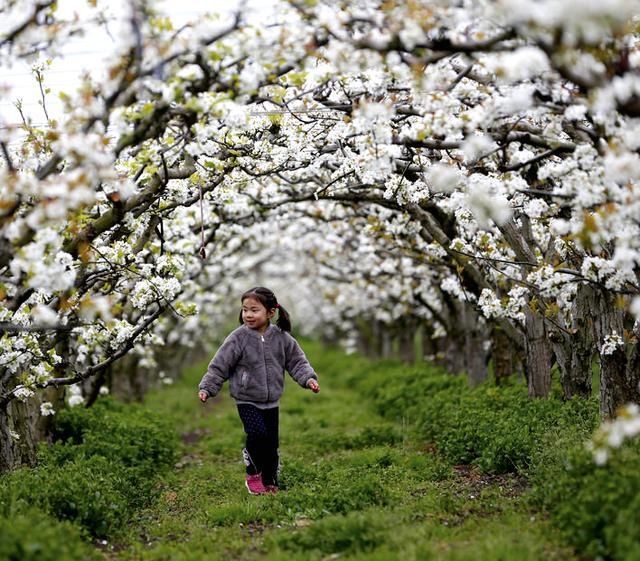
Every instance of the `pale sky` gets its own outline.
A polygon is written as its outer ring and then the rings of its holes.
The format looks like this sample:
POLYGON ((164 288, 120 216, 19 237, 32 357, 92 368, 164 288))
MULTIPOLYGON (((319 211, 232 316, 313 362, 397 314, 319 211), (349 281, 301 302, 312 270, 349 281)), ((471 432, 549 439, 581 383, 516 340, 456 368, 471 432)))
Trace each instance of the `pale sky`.
MULTIPOLYGON (((47 95, 47 108, 50 117, 56 117, 61 111, 61 104, 58 99, 58 93, 62 90, 72 93, 82 72, 100 70, 103 61, 107 57, 114 43, 107 33, 101 30, 90 30, 82 37, 70 41, 63 51, 63 55, 59 60, 55 60, 46 74, 45 85, 51 89, 51 93, 47 95)), ((31 64, 17 63, 9 69, 0 66, 0 128, 19 123, 19 115, 14 105, 15 99, 21 99, 25 112, 33 121, 35 125, 47 122, 40 104, 40 93, 31 69, 31 64)), ((242 0, 159 0, 155 5, 170 16, 176 29, 186 22, 197 20, 199 16, 206 12, 230 13, 237 8, 242 0)), ((273 0, 246 0, 248 21, 270 15, 273 11, 273 0)), ((59 0, 59 14, 63 16, 86 12, 87 0, 59 0)), ((124 0, 117 2, 111 1, 107 4, 114 14, 122 14, 125 10, 117 10, 124 0)), ((119 22, 115 21, 109 27, 117 26, 119 22)))

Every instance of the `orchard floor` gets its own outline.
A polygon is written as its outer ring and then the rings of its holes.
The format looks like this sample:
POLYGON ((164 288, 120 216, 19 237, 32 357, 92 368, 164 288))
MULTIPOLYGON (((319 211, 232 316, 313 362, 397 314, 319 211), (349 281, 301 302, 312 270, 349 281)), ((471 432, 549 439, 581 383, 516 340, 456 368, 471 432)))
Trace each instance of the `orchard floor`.
POLYGON ((117 541, 100 546, 106 560, 209 560, 389 560, 512 561, 576 559, 569 548, 563 546, 550 524, 527 506, 522 482, 510 476, 488 477, 466 467, 447 466, 402 418, 395 423, 382 419, 368 401, 340 377, 347 357, 306 343, 307 354, 321 376, 321 394, 315 395, 300 388, 289 377, 281 408, 281 454, 283 491, 274 496, 248 496, 244 484, 241 451, 244 435, 234 405, 224 388, 224 396, 202 405, 197 400, 196 387, 206 363, 188 368, 174 385, 148 395, 146 405, 173 420, 183 442, 183 455, 173 471, 162 480, 159 501, 140 515, 117 541))

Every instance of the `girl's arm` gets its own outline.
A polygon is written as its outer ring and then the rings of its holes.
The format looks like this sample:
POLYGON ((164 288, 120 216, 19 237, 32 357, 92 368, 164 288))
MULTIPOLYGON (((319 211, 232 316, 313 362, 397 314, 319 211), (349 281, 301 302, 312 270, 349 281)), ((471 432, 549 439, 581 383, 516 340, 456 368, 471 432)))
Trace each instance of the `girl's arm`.
POLYGON ((242 351, 242 347, 240 338, 236 332, 232 332, 225 340, 218 350, 208 366, 207 371, 204 375, 199 385, 199 390, 207 393, 209 398, 218 394, 224 382, 228 379, 231 372, 240 357, 242 351))
POLYGON ((315 380, 317 385, 317 376, 304 353, 296 340, 291 336, 287 332, 285 342, 285 367, 293 379, 301 386, 305 388, 309 387, 310 380, 315 380))

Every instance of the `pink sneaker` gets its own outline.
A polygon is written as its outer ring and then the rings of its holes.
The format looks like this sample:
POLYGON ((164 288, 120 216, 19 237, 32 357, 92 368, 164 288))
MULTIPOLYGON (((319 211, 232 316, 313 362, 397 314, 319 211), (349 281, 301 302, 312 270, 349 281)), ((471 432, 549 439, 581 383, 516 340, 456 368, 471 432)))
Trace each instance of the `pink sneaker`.
POLYGON ((265 488, 266 492, 272 494, 276 494, 279 490, 278 486, 274 485, 266 485, 265 488))
POLYGON ((267 491, 262 482, 261 474, 256 474, 254 475, 246 475, 245 484, 247 488, 249 493, 253 495, 257 495, 266 493, 267 491))

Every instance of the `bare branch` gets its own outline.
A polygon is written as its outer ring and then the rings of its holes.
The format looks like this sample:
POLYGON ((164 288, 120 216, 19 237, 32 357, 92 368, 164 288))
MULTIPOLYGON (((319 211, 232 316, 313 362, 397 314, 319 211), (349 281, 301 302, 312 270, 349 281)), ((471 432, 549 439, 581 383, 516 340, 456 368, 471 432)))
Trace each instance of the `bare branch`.
POLYGON ((2 153, 5 160, 8 168, 11 173, 14 173, 16 170, 11 157, 8 151, 7 145, 4 141, 0 141, 0 148, 2 149, 2 153))

